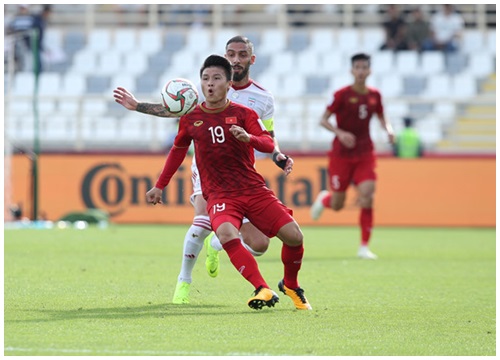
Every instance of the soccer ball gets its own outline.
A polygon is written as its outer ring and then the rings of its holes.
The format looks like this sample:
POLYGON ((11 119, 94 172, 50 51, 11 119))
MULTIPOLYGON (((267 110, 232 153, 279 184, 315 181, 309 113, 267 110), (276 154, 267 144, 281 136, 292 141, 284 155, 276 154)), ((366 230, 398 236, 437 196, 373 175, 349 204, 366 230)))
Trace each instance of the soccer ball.
POLYGON ((180 78, 169 80, 162 89, 161 93, 163 104, 170 113, 182 116, 188 113, 194 109, 198 102, 198 93, 193 83, 186 79, 180 78))

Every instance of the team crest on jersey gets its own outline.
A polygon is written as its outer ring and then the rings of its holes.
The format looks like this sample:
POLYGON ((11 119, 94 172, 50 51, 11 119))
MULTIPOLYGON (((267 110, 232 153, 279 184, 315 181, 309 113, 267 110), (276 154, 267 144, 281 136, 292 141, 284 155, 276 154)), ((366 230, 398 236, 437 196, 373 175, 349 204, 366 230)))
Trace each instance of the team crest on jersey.
POLYGON ((358 102, 358 98, 356 97, 350 97, 349 100, 350 103, 356 103, 358 102))
POLYGON ((248 107, 253 108, 256 102, 256 99, 254 98, 249 98, 248 101, 248 107))
POLYGON ((197 127, 201 126, 203 123, 203 121, 199 120, 200 121, 195 121, 193 125, 197 127))

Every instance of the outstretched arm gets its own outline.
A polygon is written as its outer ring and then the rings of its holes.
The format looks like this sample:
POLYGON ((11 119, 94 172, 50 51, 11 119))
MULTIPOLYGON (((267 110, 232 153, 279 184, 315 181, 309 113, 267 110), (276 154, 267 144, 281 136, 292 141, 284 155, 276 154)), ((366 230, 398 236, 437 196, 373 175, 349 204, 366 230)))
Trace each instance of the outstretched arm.
POLYGON ((113 92, 113 94, 115 101, 127 109, 133 111, 141 112, 142 113, 162 117, 179 117, 179 115, 173 114, 166 110, 166 108, 160 103, 152 103, 140 102, 134 97, 135 96, 123 87, 117 87, 113 92))
POLYGON ((168 155, 163 169, 154 187, 147 192, 146 195, 147 202, 152 203, 154 206, 158 203, 162 204, 162 194, 163 190, 168 184, 170 180, 177 170, 182 163, 188 151, 188 147, 178 147, 174 145, 171 149, 168 155))

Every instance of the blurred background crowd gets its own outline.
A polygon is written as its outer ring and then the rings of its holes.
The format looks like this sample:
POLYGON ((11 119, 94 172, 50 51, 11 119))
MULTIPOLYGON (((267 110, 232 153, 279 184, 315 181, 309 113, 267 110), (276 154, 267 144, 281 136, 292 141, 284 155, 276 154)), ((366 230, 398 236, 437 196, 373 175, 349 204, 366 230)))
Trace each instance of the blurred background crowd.
MULTIPOLYGON (((223 54, 225 42, 236 34, 246 35, 254 42, 257 59, 251 70, 252 77, 273 93, 276 100, 276 132, 284 151, 308 152, 323 151, 329 147, 332 135, 318 126, 319 118, 334 90, 351 82, 349 58, 353 53, 364 51, 372 55, 372 75, 368 82, 382 91, 387 114, 398 133, 405 128, 405 119, 411 118, 427 152, 491 153, 495 152, 495 115, 496 5, 337 5, 333 4, 299 5, 272 4, 212 5, 142 4, 108 5, 60 4, 44 5, 6 4, 4 8, 4 46, 5 128, 6 140, 16 148, 29 148, 38 135, 42 151, 164 151, 176 130, 175 122, 127 112, 112 100, 112 88, 123 85, 143 101, 159 102, 160 87, 171 78, 184 77, 198 83, 198 70, 203 58, 212 53, 223 54), (39 100, 33 106, 33 95, 39 100)), ((384 135, 375 121, 372 131, 378 152, 390 151, 384 135)))

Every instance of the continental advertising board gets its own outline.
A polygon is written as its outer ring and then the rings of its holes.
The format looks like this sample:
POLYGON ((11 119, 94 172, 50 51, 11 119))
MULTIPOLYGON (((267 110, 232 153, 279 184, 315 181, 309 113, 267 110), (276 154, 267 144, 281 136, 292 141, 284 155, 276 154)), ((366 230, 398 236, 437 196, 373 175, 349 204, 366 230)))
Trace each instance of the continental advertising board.
MULTIPOLYGON (((64 155, 46 154, 39 157, 39 212, 49 220, 56 220, 69 212, 94 208, 106 210, 114 223, 155 223, 188 224, 192 222, 193 210, 189 200, 191 193, 191 158, 187 157, 164 193, 163 205, 153 206, 145 202, 145 194, 155 183, 165 161, 165 155, 64 155)), ((495 158, 438 158, 407 160, 392 158, 382 158, 377 160, 378 179, 375 200, 375 223, 379 226, 473 226, 490 227, 495 226, 495 158)), ((264 176, 268 185, 284 203, 294 211, 294 216, 301 225, 354 225, 358 223, 359 211, 355 204, 356 196, 355 190, 349 190, 345 208, 342 212, 325 211, 320 221, 311 221, 309 214, 309 209, 317 193, 328 186, 327 157, 296 157, 293 173, 286 178, 270 159, 257 159, 256 169, 264 176)), ((12 160, 10 193, 12 202, 22 204, 27 215, 31 206, 31 164, 25 156, 14 155, 12 160)))

